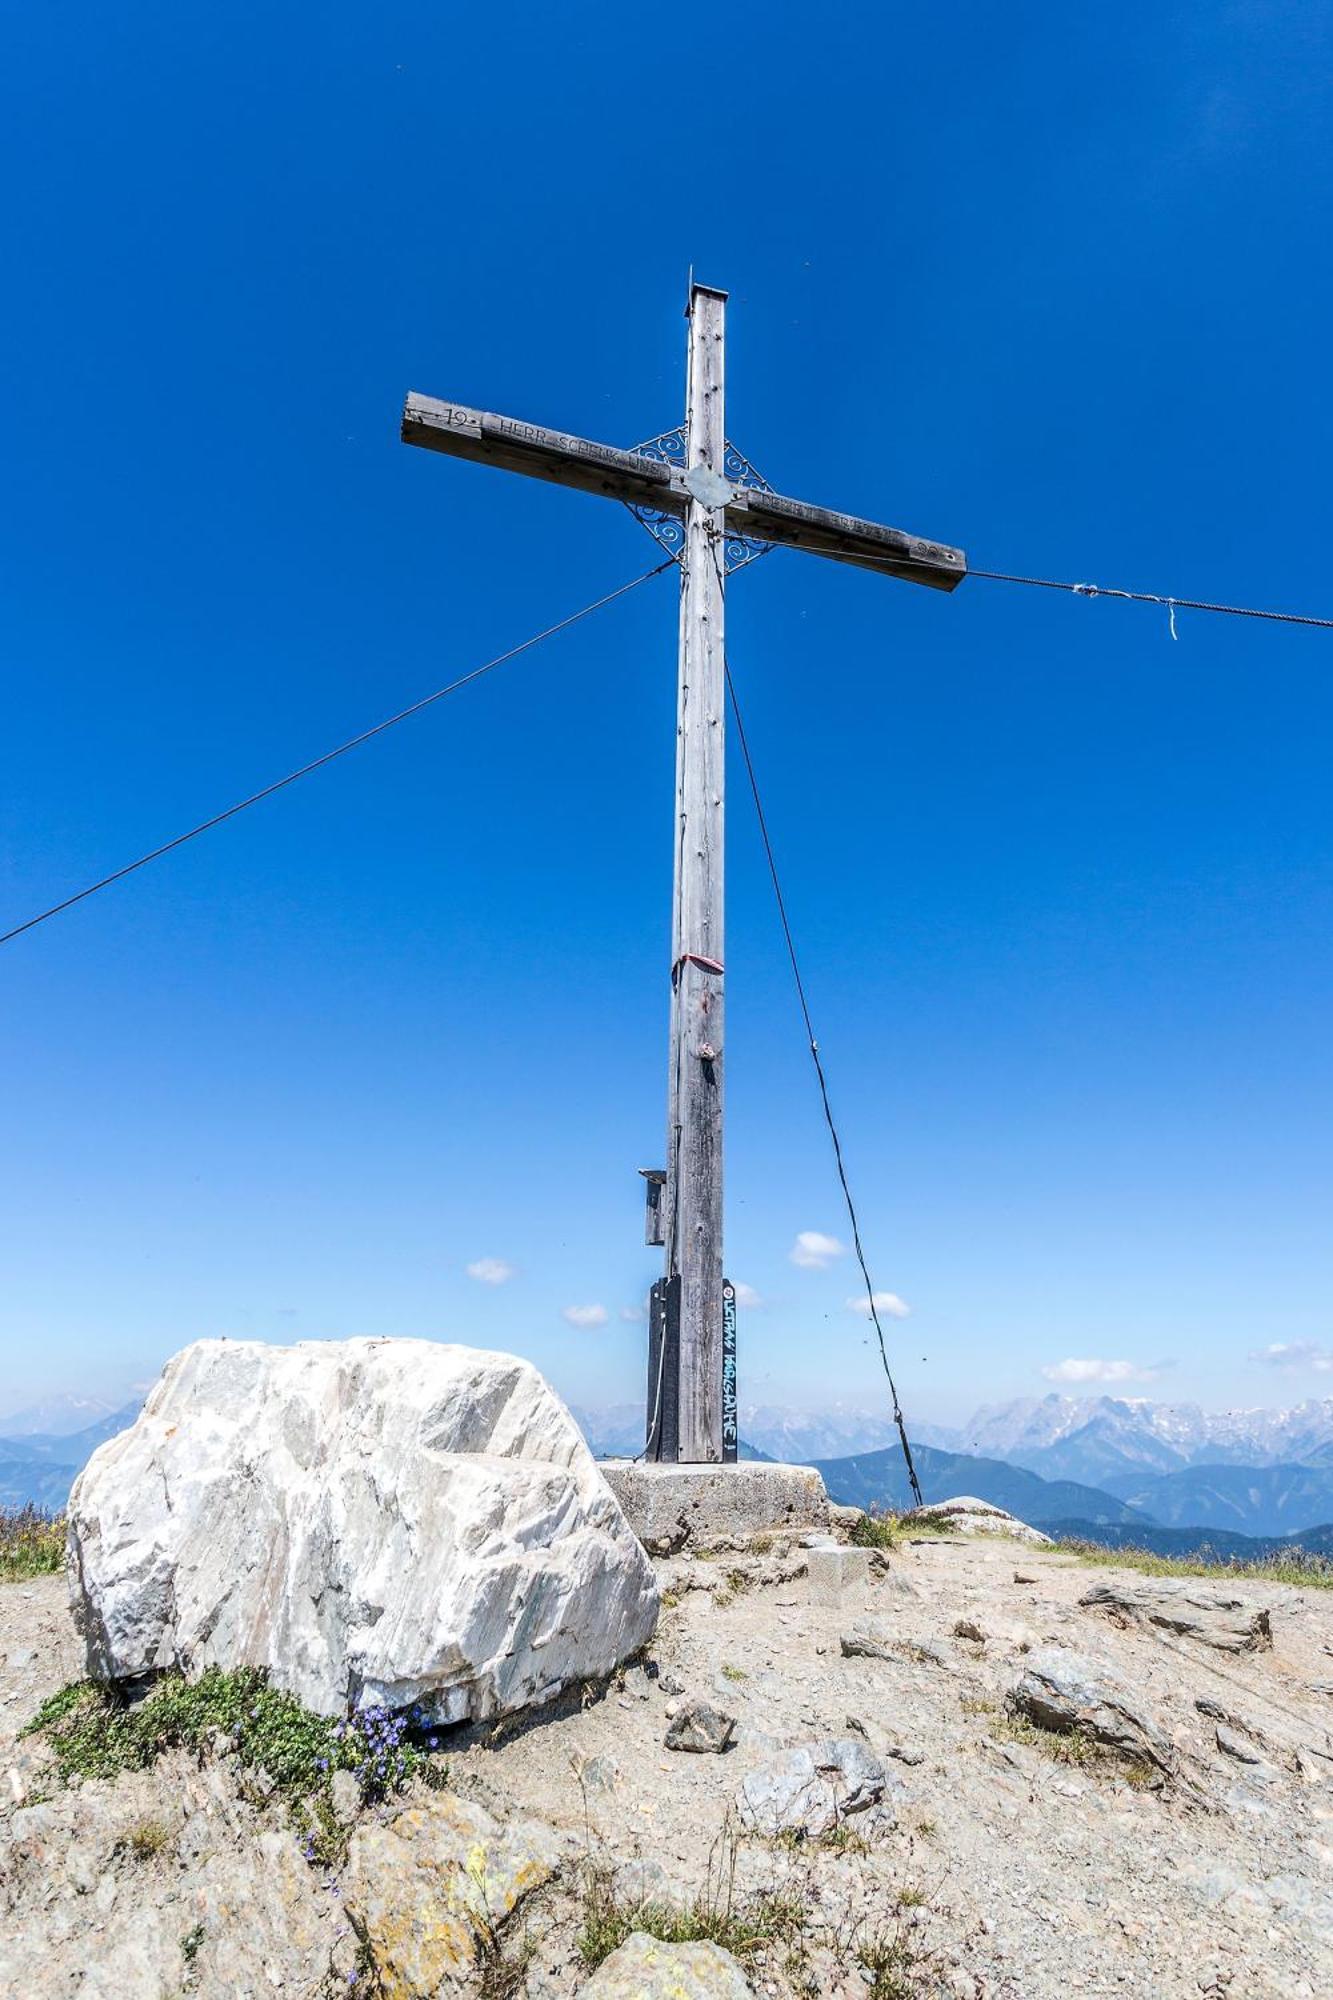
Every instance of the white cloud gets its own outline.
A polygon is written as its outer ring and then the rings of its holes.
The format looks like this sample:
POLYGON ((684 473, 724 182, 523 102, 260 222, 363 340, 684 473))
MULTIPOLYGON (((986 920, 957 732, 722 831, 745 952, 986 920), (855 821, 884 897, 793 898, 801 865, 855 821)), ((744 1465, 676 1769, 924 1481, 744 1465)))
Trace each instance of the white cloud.
POLYGON ((515 1267, 502 1259, 491 1257, 483 1257, 466 1265, 466 1275, 479 1282, 491 1286, 499 1286, 506 1283, 516 1275, 515 1267))
POLYGON ((1171 1363, 1144 1364, 1124 1359, 1069 1358, 1044 1367, 1040 1371, 1047 1380, 1066 1384, 1141 1382, 1156 1380, 1171 1363))
POLYGON ((739 1281, 734 1284, 737 1305, 741 1308, 756 1309, 763 1307, 764 1300, 757 1290, 748 1284, 739 1281))
MULTIPOLYGON (((908 1317, 912 1309, 899 1295, 886 1291, 876 1291, 873 1295, 875 1308, 879 1314, 901 1319, 908 1317)), ((869 1298, 864 1294, 849 1298, 846 1302, 848 1309, 868 1319, 871 1315, 869 1298)))
POLYGON ((571 1305, 562 1309, 561 1317, 570 1325, 582 1329, 591 1329, 605 1325, 609 1317, 607 1309, 598 1303, 583 1305, 571 1305))
POLYGON ((1321 1373, 1333 1373, 1333 1352, 1312 1341, 1300 1341, 1288 1343, 1273 1343, 1261 1350, 1252 1351, 1250 1360, 1276 1369, 1293 1372, 1306 1371, 1321 1373))
POLYGON ((620 1308, 619 1315, 621 1321, 628 1323, 639 1323, 645 1320, 647 1316, 646 1308, 642 1304, 637 1305, 625 1305, 620 1308))
POLYGON ((799 1232, 789 1254, 791 1262, 801 1268, 816 1270, 825 1269, 833 1261, 847 1254, 846 1247, 836 1238, 818 1231, 808 1230, 799 1232))

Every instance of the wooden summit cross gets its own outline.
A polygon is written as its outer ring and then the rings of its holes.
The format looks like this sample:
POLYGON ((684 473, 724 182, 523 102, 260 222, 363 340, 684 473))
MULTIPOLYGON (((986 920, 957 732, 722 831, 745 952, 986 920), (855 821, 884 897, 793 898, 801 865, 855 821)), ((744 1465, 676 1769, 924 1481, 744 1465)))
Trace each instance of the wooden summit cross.
POLYGON ((401 430, 403 441, 624 501, 678 561, 681 571, 666 1171, 647 1170, 647 1242, 665 1247, 665 1276, 652 1288, 647 1456, 689 1462, 717 1462, 736 1458, 735 1297, 723 1274, 722 1181, 724 1030, 723 866, 725 702, 725 575, 775 545, 797 548, 950 592, 967 572, 963 552, 882 525, 800 502, 774 493, 726 438, 724 423, 724 292, 691 284, 685 424, 632 451, 604 445, 515 419, 416 394, 407 396, 401 430))

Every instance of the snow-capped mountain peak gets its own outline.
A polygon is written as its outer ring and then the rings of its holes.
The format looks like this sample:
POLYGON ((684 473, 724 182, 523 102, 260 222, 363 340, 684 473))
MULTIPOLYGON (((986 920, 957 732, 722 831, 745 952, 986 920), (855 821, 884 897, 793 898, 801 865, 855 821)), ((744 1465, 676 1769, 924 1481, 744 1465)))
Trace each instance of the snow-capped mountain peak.
POLYGON ((1003 1457, 1049 1476, 1095 1480, 1111 1471, 1141 1467, 1164 1471, 1205 1463, 1266 1465, 1301 1462, 1312 1453, 1333 1446, 1333 1399, 1310 1400, 1290 1410, 1257 1409, 1205 1412, 1196 1404, 1165 1404, 1106 1396, 1079 1398, 1054 1393, 981 1409, 964 1429, 964 1449, 980 1455, 1003 1457))
POLYGON ((37 1435, 64 1437, 79 1433, 117 1413, 129 1400, 128 1392, 115 1398, 59 1393, 53 1394, 30 1406, 0 1418, 0 1438, 23 1438, 37 1435))

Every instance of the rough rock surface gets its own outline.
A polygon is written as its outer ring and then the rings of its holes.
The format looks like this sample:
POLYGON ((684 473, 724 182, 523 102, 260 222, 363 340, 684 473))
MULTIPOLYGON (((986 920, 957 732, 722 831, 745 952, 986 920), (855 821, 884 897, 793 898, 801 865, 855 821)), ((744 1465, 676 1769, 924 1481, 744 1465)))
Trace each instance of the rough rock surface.
POLYGON ((865 1742, 854 1736, 800 1745, 751 1773, 744 1779, 737 1796, 737 1808, 742 1824, 768 1837, 785 1834, 817 1839, 835 1830, 845 1819, 880 1802, 887 1783, 884 1767, 865 1742))
POLYGON ((840 1637, 840 1650, 845 1657, 859 1657, 890 1660, 902 1645, 902 1636, 890 1622, 882 1618, 860 1620, 840 1637))
POLYGON ((174 1357, 134 1425, 98 1449, 76 1484, 69 1507, 73 1600, 94 1678, 122 1680, 171 1666, 255 1665, 323 1714, 373 1701, 399 1707, 418 1701, 443 1722, 495 1715, 547 1700, 568 1684, 607 1673, 652 1637, 660 1601, 651 1568, 567 1411, 531 1365, 512 1357, 422 1340, 358 1340, 284 1347, 203 1341, 174 1357))
POLYGON ((931 1522, 943 1521, 956 1532, 969 1535, 979 1534, 1000 1535, 1036 1546, 1051 1546, 1051 1537, 1021 1521, 1004 1510, 973 1496, 957 1496, 946 1500, 929 1503, 906 1514, 903 1518, 909 1530, 914 1519, 921 1518, 931 1522))
POLYGON ((634 1933, 602 1966, 582 1990, 581 2000, 750 2000, 752 1989, 733 1955, 713 1943, 669 1944, 643 1933, 634 1933))
MULTIPOLYGON (((648 1669, 522 1715, 454 1731, 447 1753, 450 1793, 516 1833, 549 1826, 567 1860, 502 1923, 488 1989, 511 2000, 574 2000, 593 1977, 581 1953, 583 1854, 608 1870, 628 1907, 643 1899, 685 1910, 733 1880, 736 1911, 769 1894, 800 1914, 800 1933, 763 1936, 740 1958, 748 1984, 766 2000, 869 2000, 862 1953, 901 1939, 903 1987, 927 2000, 1327 2000, 1333 1938, 1333 1592, 1265 1583, 1274 1646, 1234 1655, 1188 1646, 1158 1626, 1116 1622, 1079 1602, 1094 1581, 1137 1574, 1082 1565, 1064 1550, 1025 1548, 1020 1559, 1005 1539, 932 1537, 892 1556, 919 1591, 902 1600, 874 1573, 842 1621, 808 1599, 804 1578, 772 1557, 674 1557, 658 1577, 711 1572, 718 1589, 685 1589, 665 1607, 648 1669), (1014 1733, 1005 1698, 1032 1655, 1054 1641, 1096 1658, 1171 1737, 1210 1809, 1174 1783, 1142 1790, 1116 1759, 1063 1763, 1064 1737, 1014 1733), (856 1814, 840 1840, 777 1841, 737 1828, 735 1788, 747 1774, 802 1744, 859 1733, 892 1774, 893 1815, 856 1814), (668 1706, 689 1690, 737 1716, 737 1740, 726 1756, 673 1756, 661 1747, 668 1706), (904 1641, 883 1658, 841 1655, 838 1633, 862 1619, 880 1619, 904 1641), (1217 1748, 1219 1720, 1262 1744, 1266 1766, 1247 1765, 1217 1748), (988 1632, 984 1650, 951 1634, 961 1618, 988 1632), (579 1782, 591 1762, 620 1774, 601 1790, 579 1782), (952 1665, 915 1657, 908 1643, 928 1643, 952 1665)), ((235 1763, 170 1756, 151 1769, 65 1792, 50 1785, 36 1740, 15 1740, 38 1703, 81 1670, 60 1577, 0 1587, 0 1993, 32 2000, 317 2000, 374 1992, 348 1918, 349 1867, 309 1867, 279 1801, 245 1797, 235 1763), (137 1857, 127 1839, 138 1822, 162 1822, 170 1839, 160 1855, 137 1857), (181 1946, 203 1928, 191 1961, 181 1946)), ((443 1795, 416 1791, 360 1810, 357 1837, 443 1795)))
POLYGON ((1013 1706, 1043 1728, 1059 1732, 1077 1732, 1135 1761, 1143 1761, 1170 1775, 1177 1768, 1174 1747, 1168 1734, 1103 1666, 1064 1647, 1052 1646, 1031 1654, 1012 1694, 1013 1706))
POLYGON ((550 1827, 527 1819, 500 1825, 482 1806, 447 1794, 369 1826, 352 1839, 344 1888, 345 1905, 357 1936, 369 1943, 386 2000, 408 2000, 419 1993, 437 1997, 475 1992, 479 1967, 494 1937, 524 1899, 549 1879, 562 1858, 561 1844, 550 1827))
POLYGON ((686 1705, 671 1719, 664 1737, 664 1746, 672 1750, 697 1753, 722 1753, 731 1744, 735 1731, 735 1719, 704 1701, 696 1701, 686 1705))
POLYGON ((1119 1579, 1098 1584, 1079 1600, 1084 1608, 1101 1610, 1121 1619, 1134 1619, 1219 1650, 1236 1653, 1266 1649, 1273 1643, 1269 1610, 1200 1580, 1134 1581, 1119 1579))
POLYGON ((57 1793, 44 1802, 23 1805, 0 1821, 0 1992, 27 2000, 172 2000, 180 1993, 216 1998, 276 1992, 311 1997, 320 1992, 337 1942, 329 1917, 329 1899, 294 1834, 239 1796, 226 1767, 172 1754, 154 1769, 57 1793), (159 1842, 152 1855, 135 1849, 159 1842))
POLYGON ((1264 1760, 1260 1752, 1247 1736, 1225 1723, 1219 1723, 1214 1734, 1218 1749, 1239 1762, 1252 1766, 1261 1766, 1264 1760))

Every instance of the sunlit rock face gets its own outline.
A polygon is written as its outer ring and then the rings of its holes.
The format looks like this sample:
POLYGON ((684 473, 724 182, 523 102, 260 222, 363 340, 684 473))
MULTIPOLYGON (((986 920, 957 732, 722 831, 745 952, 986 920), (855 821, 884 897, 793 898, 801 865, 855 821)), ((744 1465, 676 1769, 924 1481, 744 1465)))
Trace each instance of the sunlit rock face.
POLYGON ((570 1683, 606 1674, 645 1644, 655 1628, 660 1604, 650 1566, 565 1407, 531 1364, 511 1356, 419 1340, 362 1339, 278 1348, 257 1343, 197 1342, 171 1360, 135 1425, 98 1449, 77 1482, 69 1506, 71 1591, 93 1678, 120 1682, 173 1667, 257 1666, 315 1710, 334 1714, 367 1702, 421 1706, 442 1723, 488 1717, 546 1701, 570 1683))

